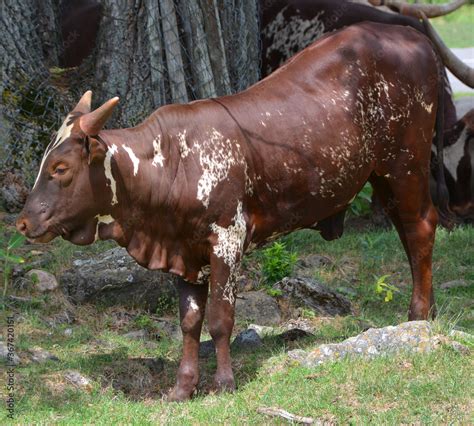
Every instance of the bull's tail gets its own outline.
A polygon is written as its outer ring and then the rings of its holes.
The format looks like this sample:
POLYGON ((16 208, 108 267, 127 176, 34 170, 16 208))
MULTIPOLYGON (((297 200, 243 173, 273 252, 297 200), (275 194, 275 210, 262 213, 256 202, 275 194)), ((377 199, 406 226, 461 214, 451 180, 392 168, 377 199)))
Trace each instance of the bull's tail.
POLYGON ((436 186, 438 210, 441 224, 448 228, 452 227, 454 221, 454 217, 449 207, 449 193, 446 181, 444 165, 444 122, 445 88, 445 77, 443 63, 436 53, 437 62, 438 86, 438 104, 436 118, 436 124, 435 128, 436 132, 436 153, 435 166, 436 186))

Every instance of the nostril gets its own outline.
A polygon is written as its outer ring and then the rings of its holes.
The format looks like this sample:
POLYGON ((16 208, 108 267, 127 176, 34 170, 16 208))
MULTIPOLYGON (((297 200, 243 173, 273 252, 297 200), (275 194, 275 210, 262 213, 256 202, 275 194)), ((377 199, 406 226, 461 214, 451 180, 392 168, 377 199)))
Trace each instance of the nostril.
POLYGON ((27 229, 27 224, 26 220, 22 219, 19 219, 16 224, 17 230, 22 233, 25 233, 27 229))

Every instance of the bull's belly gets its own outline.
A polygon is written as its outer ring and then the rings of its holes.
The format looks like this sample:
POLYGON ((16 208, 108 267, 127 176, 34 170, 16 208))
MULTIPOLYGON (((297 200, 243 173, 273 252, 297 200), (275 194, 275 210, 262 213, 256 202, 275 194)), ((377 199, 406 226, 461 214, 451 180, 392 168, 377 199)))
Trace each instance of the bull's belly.
POLYGON ((291 184, 291 180, 285 180, 286 184, 281 187, 266 185, 266 193, 261 206, 257 213, 251 215, 251 226, 253 230, 250 241, 257 246, 272 240, 277 237, 299 229, 316 227, 317 223, 347 208, 367 181, 371 171, 371 167, 364 167, 351 174, 326 174, 320 177, 305 181, 295 180, 295 184, 291 184))

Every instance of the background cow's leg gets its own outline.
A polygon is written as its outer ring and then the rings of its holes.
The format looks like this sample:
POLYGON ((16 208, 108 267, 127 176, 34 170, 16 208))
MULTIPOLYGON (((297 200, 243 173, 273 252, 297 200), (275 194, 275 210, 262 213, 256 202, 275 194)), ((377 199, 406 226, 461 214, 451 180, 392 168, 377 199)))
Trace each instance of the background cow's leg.
POLYGON ((413 290, 409 313, 409 320, 427 319, 431 308, 434 308, 434 297, 432 285, 432 252, 434 243, 437 220, 437 213, 430 199, 427 179, 421 176, 409 175, 391 178, 379 177, 372 177, 371 182, 377 187, 382 202, 391 219, 396 227, 410 263, 413 280, 413 290))
POLYGON ((216 347, 217 369, 214 379, 214 387, 216 391, 231 391, 235 390, 235 385, 231 362, 230 349, 230 340, 234 323, 234 313, 236 285, 235 280, 238 266, 236 265, 231 268, 220 258, 212 255, 211 260, 210 300, 208 308, 208 328, 216 347))
POLYGON ((183 353, 177 376, 177 381, 175 386, 170 393, 168 397, 169 401, 180 401, 190 398, 198 383, 199 377, 198 357, 200 337, 208 293, 208 283, 198 284, 192 284, 188 283, 179 277, 176 283, 179 295, 179 306, 181 327, 183 335, 183 353))

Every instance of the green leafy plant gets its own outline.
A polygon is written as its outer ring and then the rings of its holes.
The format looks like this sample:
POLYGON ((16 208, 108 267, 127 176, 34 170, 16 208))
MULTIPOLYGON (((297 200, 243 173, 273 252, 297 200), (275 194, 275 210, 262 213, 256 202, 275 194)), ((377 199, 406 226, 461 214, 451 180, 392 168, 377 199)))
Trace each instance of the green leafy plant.
POLYGON ((157 306, 155 311, 155 315, 156 314, 161 316, 174 311, 176 308, 176 299, 170 296, 164 295, 160 296, 157 300, 157 306))
POLYGON ((278 297, 282 296, 283 292, 281 290, 269 287, 266 290, 267 294, 273 297, 278 297))
POLYGON ((263 250, 262 255, 262 273, 265 284, 271 285, 290 275, 291 275, 297 260, 297 254, 289 251, 286 247, 285 243, 275 242, 269 247, 263 250))
POLYGON ((391 276, 389 275, 384 275, 380 277, 376 280, 375 287, 375 292, 384 296, 384 300, 385 302, 389 302, 393 299, 393 295, 395 292, 399 292, 398 288, 389 283, 385 281, 391 276))
POLYGON ((147 329, 151 329, 154 325, 152 318, 145 314, 141 314, 143 315, 140 315, 134 319, 134 323, 140 328, 147 329))
POLYGON ((362 216, 370 213, 371 209, 370 204, 371 206, 371 200, 373 191, 371 185, 367 182, 362 189, 357 195, 353 201, 350 206, 350 211, 353 215, 358 216, 362 216))
POLYGON ((13 268, 14 265, 24 263, 25 260, 20 256, 14 254, 14 251, 21 246, 24 242, 26 238, 22 235, 18 233, 13 234, 3 247, 5 248, 0 248, 0 258, 3 263, 3 297, 5 297, 13 268))

